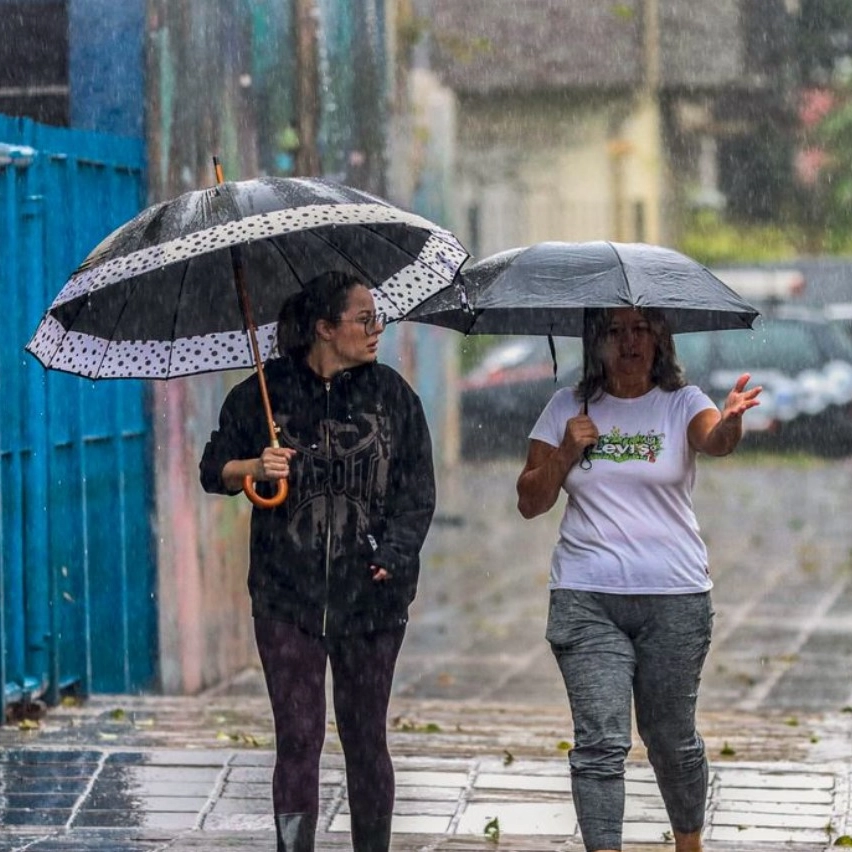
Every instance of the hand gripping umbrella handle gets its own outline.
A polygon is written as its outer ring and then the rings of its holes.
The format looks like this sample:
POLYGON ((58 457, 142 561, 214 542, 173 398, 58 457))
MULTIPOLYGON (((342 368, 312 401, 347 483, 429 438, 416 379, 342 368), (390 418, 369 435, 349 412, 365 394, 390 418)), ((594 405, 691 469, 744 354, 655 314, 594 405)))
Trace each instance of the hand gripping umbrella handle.
MULTIPOLYGON (((270 435, 270 447, 280 447, 277 435, 277 428, 273 418, 262 363, 260 359, 256 337, 253 326, 249 324, 249 333, 252 346, 255 352, 257 371, 261 391, 262 401, 270 435)), ((278 480, 276 494, 270 498, 264 498, 255 491, 255 483, 251 475, 245 475, 243 482, 243 491, 252 504, 260 508, 270 509, 279 506, 286 499, 289 488, 286 478, 278 480)))
POLYGON ((252 504, 260 508, 270 509, 276 507, 284 502, 288 494, 288 484, 286 479, 280 479, 277 483, 277 492, 272 498, 264 498, 256 492, 254 485, 254 481, 250 475, 246 475, 243 482, 243 491, 252 504))
MULTIPOLYGON (((278 448, 279 444, 277 435, 278 429, 273 419, 263 367, 256 338, 255 329, 250 317, 246 300, 245 305, 247 324, 251 345, 254 353, 264 411, 270 436, 270 446, 278 448)), ((246 475, 243 481, 243 491, 252 504, 260 508, 270 509, 280 505, 286 499, 288 492, 288 482, 284 479, 278 480, 276 494, 270 498, 265 498, 256 493, 253 477, 246 475)), ((241 266, 235 261, 235 273, 242 298, 245 293, 241 266)))

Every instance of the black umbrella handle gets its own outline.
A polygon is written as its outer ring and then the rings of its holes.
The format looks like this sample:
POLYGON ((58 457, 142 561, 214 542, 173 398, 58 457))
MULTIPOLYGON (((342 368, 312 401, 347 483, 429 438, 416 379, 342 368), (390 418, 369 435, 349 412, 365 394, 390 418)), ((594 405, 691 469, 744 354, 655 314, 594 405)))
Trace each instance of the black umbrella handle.
MULTIPOLYGON (((593 448, 591 445, 584 448, 579 465, 582 470, 591 470, 592 464, 590 456, 593 448)), ((584 396, 583 401, 583 414, 588 416, 588 398, 584 396)))

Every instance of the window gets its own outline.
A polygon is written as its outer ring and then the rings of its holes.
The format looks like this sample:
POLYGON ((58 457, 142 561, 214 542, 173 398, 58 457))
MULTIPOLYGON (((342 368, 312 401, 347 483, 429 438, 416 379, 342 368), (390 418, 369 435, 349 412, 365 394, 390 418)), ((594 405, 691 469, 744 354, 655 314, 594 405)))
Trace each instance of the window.
POLYGON ((696 379, 705 372, 710 355, 710 348, 711 340, 709 335, 713 333, 701 332, 674 335, 675 350, 679 361, 684 370, 688 380, 696 379))
POLYGON ((816 336, 820 329, 807 323, 766 319, 758 319, 752 332, 734 330, 720 332, 719 349, 720 367, 732 369, 775 369, 794 376, 806 369, 820 369, 825 360, 821 353, 816 336))

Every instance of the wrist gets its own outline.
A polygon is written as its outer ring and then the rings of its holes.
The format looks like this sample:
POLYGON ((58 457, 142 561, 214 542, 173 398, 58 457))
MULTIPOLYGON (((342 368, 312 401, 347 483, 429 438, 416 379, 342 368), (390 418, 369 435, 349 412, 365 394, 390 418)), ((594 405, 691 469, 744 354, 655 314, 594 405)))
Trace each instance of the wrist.
POLYGON ((570 451, 563 447, 559 447, 555 454, 555 460, 558 466, 565 475, 582 457, 584 452, 583 448, 573 448, 570 451))
POLYGON ((742 421, 740 416, 723 418, 717 425, 715 430, 718 449, 722 454, 727 454, 733 451, 740 441, 742 434, 742 421))

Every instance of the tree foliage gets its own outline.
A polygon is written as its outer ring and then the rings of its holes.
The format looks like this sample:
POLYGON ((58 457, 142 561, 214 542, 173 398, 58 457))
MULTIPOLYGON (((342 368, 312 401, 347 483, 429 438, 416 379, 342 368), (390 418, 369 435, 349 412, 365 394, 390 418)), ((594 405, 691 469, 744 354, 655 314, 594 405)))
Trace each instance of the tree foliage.
POLYGON ((828 250, 849 249, 852 230, 852 88, 848 87, 838 93, 836 105, 815 128, 814 137, 824 154, 813 191, 819 206, 828 250))

